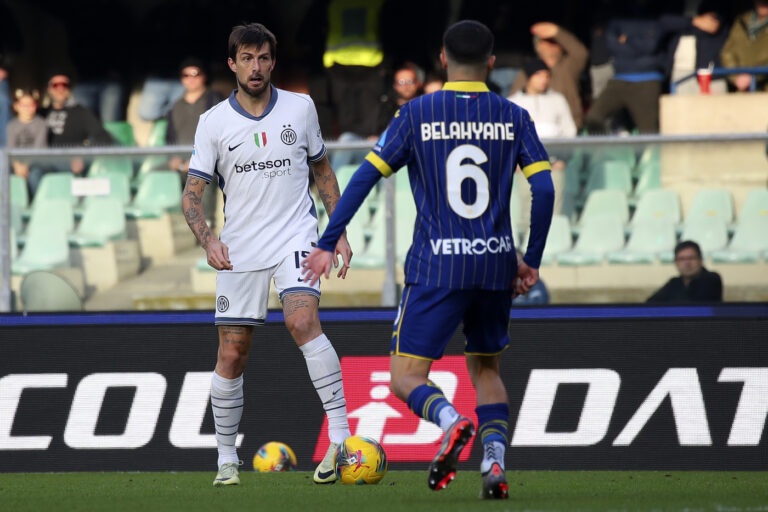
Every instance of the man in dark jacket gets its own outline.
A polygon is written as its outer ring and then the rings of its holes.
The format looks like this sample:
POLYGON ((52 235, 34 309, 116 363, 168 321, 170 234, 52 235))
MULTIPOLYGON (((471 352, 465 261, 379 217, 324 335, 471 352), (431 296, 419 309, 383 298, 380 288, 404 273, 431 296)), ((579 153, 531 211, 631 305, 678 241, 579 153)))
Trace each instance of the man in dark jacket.
POLYGON ((675 248, 675 265, 680 273, 679 277, 672 278, 659 290, 650 297, 646 302, 722 302, 722 282, 719 274, 707 270, 703 266, 703 260, 699 245, 692 241, 682 241, 675 248))

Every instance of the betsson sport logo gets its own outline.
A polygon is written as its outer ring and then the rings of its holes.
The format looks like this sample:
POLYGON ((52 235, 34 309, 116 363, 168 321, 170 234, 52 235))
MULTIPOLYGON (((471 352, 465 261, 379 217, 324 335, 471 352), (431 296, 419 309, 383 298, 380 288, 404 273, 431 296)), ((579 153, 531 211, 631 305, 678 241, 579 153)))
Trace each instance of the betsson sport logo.
MULTIPOLYGON (((348 416, 352 435, 372 437, 382 445, 390 461, 432 461, 444 434, 439 427, 415 415, 407 406, 391 393, 389 388, 390 376, 389 368, 390 360, 388 356, 371 357, 343 357, 341 363, 348 416)), ((475 409, 476 400, 464 356, 447 356, 432 364, 430 379, 442 389, 447 399, 452 402, 460 414, 470 418, 477 424, 475 409)), ((321 461, 327 449, 328 423, 326 417, 320 431, 313 456, 315 462, 321 461)), ((460 461, 469 460, 474 437, 460 455, 460 461)))

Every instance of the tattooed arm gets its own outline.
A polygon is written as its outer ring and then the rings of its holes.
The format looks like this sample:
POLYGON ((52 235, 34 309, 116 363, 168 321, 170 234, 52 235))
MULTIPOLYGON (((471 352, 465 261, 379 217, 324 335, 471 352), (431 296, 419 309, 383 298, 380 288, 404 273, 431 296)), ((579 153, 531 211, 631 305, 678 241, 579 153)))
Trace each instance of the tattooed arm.
MULTIPOLYGON (((337 179, 326 154, 321 160, 311 164, 318 192, 327 212, 330 217, 335 209, 341 195, 337 179)), ((348 242, 346 232, 340 237, 336 246, 333 260, 335 267, 338 267, 337 255, 341 255, 343 264, 337 276, 345 279, 350 261, 353 254, 348 242)))
POLYGON ((209 265, 217 270, 233 270, 228 254, 228 247, 219 240, 210 230, 205 219, 201 201, 202 195, 206 185, 205 181, 196 177, 188 176, 186 182, 182 199, 182 208, 188 225, 206 252, 209 265))

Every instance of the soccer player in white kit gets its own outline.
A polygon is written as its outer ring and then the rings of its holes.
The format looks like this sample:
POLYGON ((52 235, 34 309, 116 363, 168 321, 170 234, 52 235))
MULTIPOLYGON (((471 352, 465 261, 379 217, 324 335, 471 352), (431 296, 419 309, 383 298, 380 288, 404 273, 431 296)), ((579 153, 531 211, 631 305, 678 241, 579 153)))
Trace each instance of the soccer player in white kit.
MULTIPOLYGON (((255 326, 265 323, 271 278, 282 303, 286 326, 304 355, 310 377, 328 417, 330 444, 327 454, 314 473, 315 483, 332 483, 336 478, 332 461, 336 446, 350 435, 338 356, 321 328, 318 315, 319 287, 304 282, 299 262, 315 247, 318 240, 316 211, 309 190, 310 166, 321 198, 330 216, 340 196, 337 180, 327 158, 314 104, 311 97, 278 89, 269 82, 275 63, 276 37, 261 24, 253 23, 235 27, 229 37, 229 67, 236 75, 238 87, 229 98, 204 113, 199 120, 182 205, 186 220, 207 254, 208 263, 218 271, 215 321, 219 335, 218 357, 211 384, 211 400, 216 428, 219 470, 213 484, 217 486, 239 484, 236 440, 243 407, 243 377, 255 326), (208 229, 201 204, 202 192, 215 173, 225 196, 225 221, 220 240, 208 229)), ((345 237, 340 239, 335 252, 343 261, 338 277, 345 278, 352 252, 345 237)))

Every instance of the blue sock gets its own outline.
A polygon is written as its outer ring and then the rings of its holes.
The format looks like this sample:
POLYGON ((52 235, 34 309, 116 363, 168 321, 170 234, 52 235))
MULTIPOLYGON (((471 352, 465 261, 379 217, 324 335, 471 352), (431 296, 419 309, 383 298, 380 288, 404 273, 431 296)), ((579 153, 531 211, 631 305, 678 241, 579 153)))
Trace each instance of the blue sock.
POLYGON ((502 470, 504 469, 504 455, 508 440, 508 430, 509 408, 507 403, 496 403, 483 405, 476 407, 476 413, 478 417, 478 436, 481 440, 483 444, 484 456, 481 466, 481 472, 488 471, 494 462, 498 462, 501 466, 502 470))
POLYGON ((452 404, 446 399, 441 389, 430 382, 414 389, 408 397, 407 404, 412 411, 419 416, 429 421, 438 425, 445 431, 459 416, 452 404))

